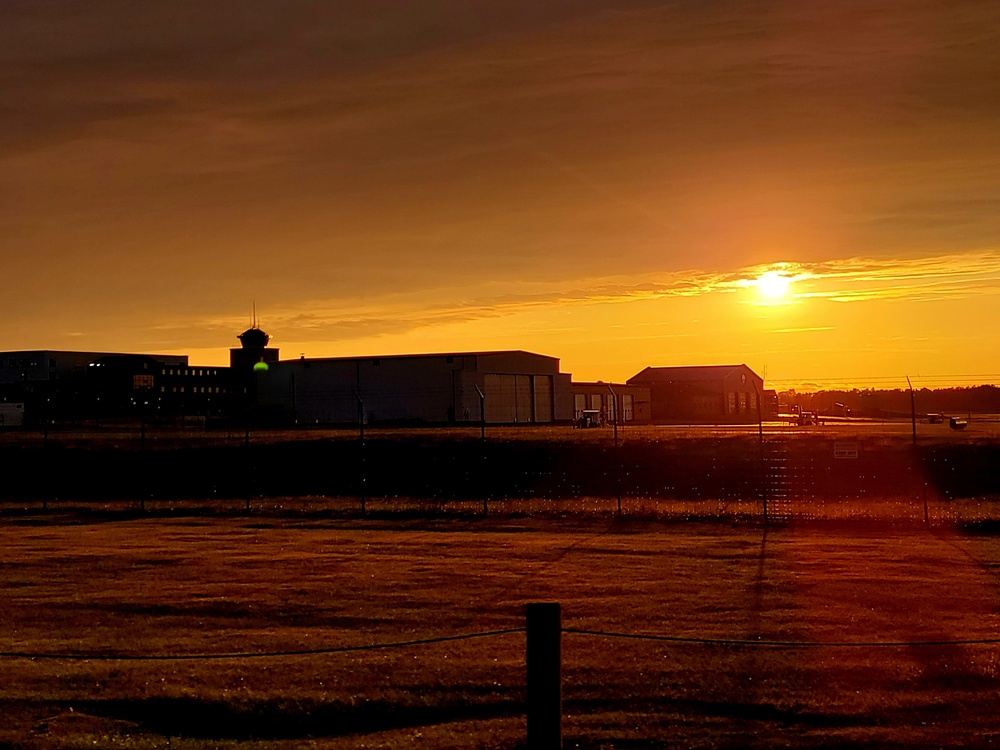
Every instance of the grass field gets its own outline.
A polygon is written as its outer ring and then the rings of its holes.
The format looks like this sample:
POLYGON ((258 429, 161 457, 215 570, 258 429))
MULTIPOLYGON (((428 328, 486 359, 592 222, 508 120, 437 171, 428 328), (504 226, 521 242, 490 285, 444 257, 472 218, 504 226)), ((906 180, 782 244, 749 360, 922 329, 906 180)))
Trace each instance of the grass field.
MULTIPOLYGON (((145 431, 146 446, 151 449, 195 443, 241 445, 248 437, 251 443, 328 440, 348 441, 358 438, 358 428, 305 427, 292 429, 251 429, 248 434, 239 426, 212 429, 148 425, 145 431)), ((0 445, 52 443, 78 447, 103 442, 126 448, 138 448, 141 435, 138 420, 116 424, 55 428, 47 433, 37 429, 0 429, 0 445)), ((890 441, 911 439, 911 423, 908 419, 885 420, 858 420, 801 426, 779 422, 766 422, 762 425, 765 437, 797 436, 804 437, 826 436, 847 439, 879 438, 890 441)), ((759 425, 638 425, 626 423, 619 427, 620 441, 663 442, 696 438, 756 435, 759 425)), ((613 428, 609 425, 596 429, 579 430, 567 425, 536 425, 504 426, 488 425, 485 432, 487 440, 606 442, 613 440, 613 428)), ((952 430, 947 423, 930 424, 922 420, 917 423, 918 440, 929 442, 972 442, 1000 438, 1000 415, 975 415, 964 430, 952 430)), ((368 439, 410 437, 418 436, 444 441, 480 438, 479 424, 441 427, 399 427, 372 425, 365 427, 368 439)))
MULTIPOLYGON (((5 651, 71 654, 183 655, 359 646, 522 627, 526 601, 561 601, 564 628, 609 632, 810 643, 990 639, 998 636, 1000 544, 990 535, 961 535, 940 524, 932 528, 823 524, 761 526, 584 517, 546 518, 333 519, 264 517, 140 518, 110 522, 59 514, 10 520, 0 527, 0 641, 5 651)), ((129 661, 0 658, 0 748, 277 748, 518 747, 524 738, 524 635, 518 634, 383 650, 271 658, 129 661)), ((563 639, 566 746, 571 748, 742 747, 987 747, 1000 740, 1000 645, 782 648, 681 644, 566 633, 563 639)))

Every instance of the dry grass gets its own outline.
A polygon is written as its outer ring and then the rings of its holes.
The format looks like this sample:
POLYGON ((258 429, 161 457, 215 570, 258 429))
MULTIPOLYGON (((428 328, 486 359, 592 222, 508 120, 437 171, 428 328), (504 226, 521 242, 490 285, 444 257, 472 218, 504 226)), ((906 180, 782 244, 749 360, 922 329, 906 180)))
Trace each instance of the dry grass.
MULTIPOLYGON (((1000 553, 991 537, 961 537, 951 532, 824 525, 770 529, 742 526, 586 519, 286 520, 213 518, 183 520, 145 519, 104 523, 69 518, 1 526, 0 638, 5 650, 79 653, 182 654, 356 645, 522 626, 526 601, 562 601, 565 627, 684 636, 796 640, 806 642, 993 638, 999 625, 996 571, 1000 553)), ((118 747, 253 748, 459 747, 514 748, 523 740, 523 635, 379 651, 270 659, 140 662, 0 659, 0 747, 33 748, 118 747)), ((1000 646, 922 648, 778 650, 731 646, 679 645, 566 634, 564 649, 567 748, 708 747, 987 747, 1000 730, 1000 646)))
MULTIPOLYGON (((766 422, 763 426, 764 438, 819 438, 853 440, 887 444, 907 444, 911 439, 911 425, 908 419, 894 421, 862 420, 801 427, 778 422, 766 422)), ((112 425, 57 428, 45 435, 41 430, 18 429, 0 430, 0 445, 26 445, 47 443, 73 448, 98 446, 102 444, 138 449, 140 441, 140 424, 136 421, 112 425)), ((695 439, 756 436, 758 425, 645 425, 623 424, 618 430, 620 442, 671 442, 695 439)), ((486 429, 487 441, 608 443, 613 441, 613 428, 609 425, 601 428, 581 430, 565 425, 535 425, 501 426, 488 425, 486 429)), ((146 449, 198 446, 242 445, 246 437, 244 429, 238 426, 212 429, 193 427, 184 428, 149 425, 146 430, 146 449)), ((930 425, 921 421, 916 427, 920 443, 965 443, 1000 439, 1000 416, 974 416, 967 428, 960 431, 952 430, 947 423, 930 425)), ((370 425, 365 430, 367 439, 418 439, 448 441, 480 439, 479 424, 442 427, 401 427, 370 425)), ((250 443, 257 444, 303 441, 353 441, 359 436, 356 428, 303 427, 294 429, 252 429, 249 435, 250 443)))

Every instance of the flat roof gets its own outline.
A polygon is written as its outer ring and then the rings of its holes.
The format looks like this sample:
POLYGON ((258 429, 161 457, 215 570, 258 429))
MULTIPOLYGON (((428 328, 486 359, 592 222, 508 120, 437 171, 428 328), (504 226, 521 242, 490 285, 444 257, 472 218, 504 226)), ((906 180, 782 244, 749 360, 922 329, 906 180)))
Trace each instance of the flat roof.
POLYGON ((313 362, 350 361, 407 359, 461 357, 482 356, 517 355, 522 355, 558 361, 558 357, 520 350, 494 350, 490 351, 470 351, 400 354, 382 354, 360 355, 340 357, 302 357, 291 359, 281 359, 279 363, 290 363, 302 361, 313 362))

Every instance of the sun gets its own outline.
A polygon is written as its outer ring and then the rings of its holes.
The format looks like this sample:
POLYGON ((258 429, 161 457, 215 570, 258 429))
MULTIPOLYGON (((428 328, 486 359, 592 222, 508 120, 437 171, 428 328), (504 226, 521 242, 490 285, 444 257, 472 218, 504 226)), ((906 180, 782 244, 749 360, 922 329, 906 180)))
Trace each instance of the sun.
POLYGON ((792 278, 779 271, 772 270, 759 275, 754 282, 759 290, 760 294, 769 300, 777 301, 785 298, 788 294, 792 278))

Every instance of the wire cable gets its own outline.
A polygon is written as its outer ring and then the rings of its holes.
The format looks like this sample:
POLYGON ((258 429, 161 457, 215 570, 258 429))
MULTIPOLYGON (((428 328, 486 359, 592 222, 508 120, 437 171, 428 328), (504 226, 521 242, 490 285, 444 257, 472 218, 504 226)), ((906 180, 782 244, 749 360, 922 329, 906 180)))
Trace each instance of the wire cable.
POLYGON ((650 635, 571 629, 562 629, 562 633, 636 640, 646 640, 679 644, 748 646, 772 648, 893 648, 955 646, 968 645, 1000 645, 1000 638, 990 639, 926 640, 918 641, 877 641, 873 642, 837 641, 818 641, 814 642, 761 640, 726 638, 708 638, 650 635))
POLYGON ((483 638, 525 632, 525 627, 405 641, 386 642, 366 645, 333 647, 327 648, 238 653, 182 654, 67 654, 35 652, 0 651, 0 658, 63 660, 78 661, 166 661, 197 660, 224 660, 321 655, 408 647, 483 638))

